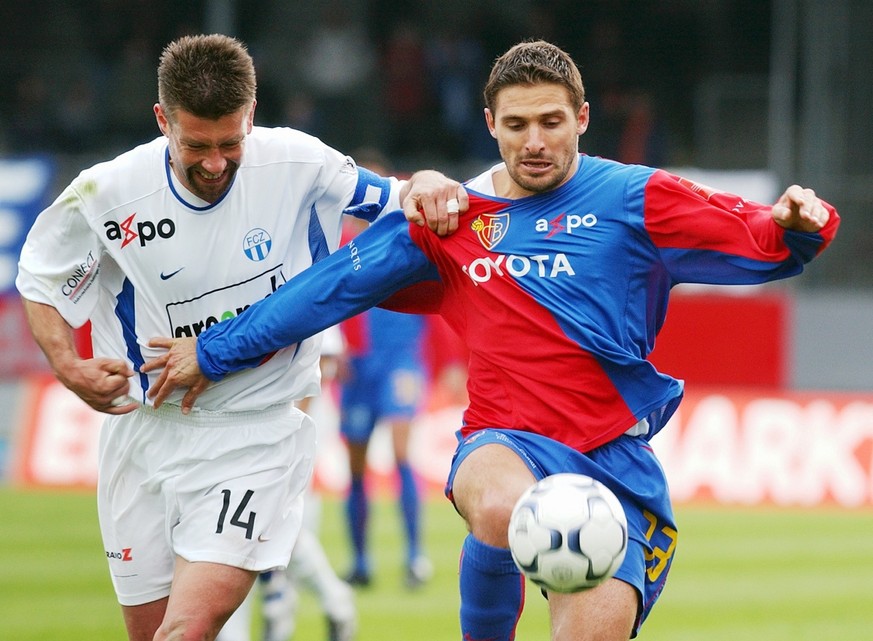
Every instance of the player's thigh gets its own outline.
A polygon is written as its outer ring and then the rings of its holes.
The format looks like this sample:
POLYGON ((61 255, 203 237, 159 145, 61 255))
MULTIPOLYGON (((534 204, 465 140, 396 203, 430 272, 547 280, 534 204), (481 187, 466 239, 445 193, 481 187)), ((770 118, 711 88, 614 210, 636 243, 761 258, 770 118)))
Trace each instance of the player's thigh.
POLYGON ((389 417, 386 422, 390 425, 393 450, 395 461, 399 463, 408 461, 409 455, 409 446, 412 428, 412 422, 409 418, 403 417, 389 417))
POLYGON ((381 386, 379 394, 378 414, 382 417, 404 417, 410 420, 415 416, 422 402, 424 393, 424 378, 422 370, 415 363, 403 361, 387 364, 380 376, 381 386))
POLYGON ((348 442, 362 444, 368 441, 375 427, 378 413, 378 404, 377 400, 379 385, 364 378, 358 377, 345 384, 343 388, 340 405, 340 433, 348 442))
POLYGON ((452 499, 458 511, 467 522, 472 534, 487 544, 504 547, 508 547, 507 528, 512 508, 523 492, 535 482, 535 478, 516 451, 502 444, 489 443, 473 450, 459 463, 452 480, 452 499))
POLYGON ((173 548, 177 555, 188 560, 223 564, 259 571, 286 566, 303 520, 303 495, 309 483, 315 446, 313 422, 306 416, 307 428, 291 433, 268 446, 244 447, 227 452, 205 465, 184 475, 173 487, 172 500, 180 506, 179 520, 172 532, 173 548))
POLYGON ((141 605, 122 605, 122 611, 129 641, 153 641, 155 634, 163 620, 167 605, 168 597, 164 597, 141 605))
POLYGON ((178 556, 173 582, 173 589, 169 598, 163 625, 157 638, 175 638, 172 634, 186 630, 186 638, 213 638, 231 615, 244 600, 250 591, 258 573, 227 565, 205 562, 188 562, 178 556))
POLYGON ((174 555, 169 542, 170 527, 165 499, 150 481, 155 476, 153 468, 141 453, 161 437, 163 431, 153 418, 136 413, 129 415, 109 417, 101 432, 97 500, 100 528, 113 585, 119 602, 126 607, 157 602, 169 594, 174 568, 174 555))
POLYGON ((611 579, 593 589, 571 594, 549 593, 549 607, 552 630, 551 641, 584 641, 596 639, 600 641, 625 641, 630 638, 639 606, 638 592, 630 585, 620 580, 611 579))

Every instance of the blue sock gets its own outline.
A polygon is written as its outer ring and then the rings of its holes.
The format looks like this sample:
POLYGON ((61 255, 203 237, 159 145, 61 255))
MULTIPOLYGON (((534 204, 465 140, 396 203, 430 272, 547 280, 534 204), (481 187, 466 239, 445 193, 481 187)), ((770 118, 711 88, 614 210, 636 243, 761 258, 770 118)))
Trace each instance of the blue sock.
POLYGON ((354 564, 355 571, 366 574, 370 573, 366 550, 366 533, 368 518, 368 501, 365 490, 363 478, 353 478, 351 480, 349 494, 347 498, 346 508, 349 531, 355 557, 354 564))
POLYGON ((408 462, 397 464, 397 469, 400 479, 400 505, 406 534, 407 546, 407 560, 410 564, 420 553, 419 538, 419 507, 420 501, 415 477, 412 468, 408 462))
POLYGON ((515 637, 515 630, 524 605, 524 578, 514 564, 509 550, 487 545, 468 534, 463 545, 460 566, 460 619, 462 638, 474 640, 487 639, 491 641, 512 641, 515 637))

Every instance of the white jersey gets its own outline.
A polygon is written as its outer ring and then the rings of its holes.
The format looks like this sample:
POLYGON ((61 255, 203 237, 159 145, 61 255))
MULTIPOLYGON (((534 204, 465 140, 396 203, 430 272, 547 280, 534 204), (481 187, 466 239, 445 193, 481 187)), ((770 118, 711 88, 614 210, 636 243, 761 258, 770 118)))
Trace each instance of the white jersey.
MULTIPOLYGON (((91 320, 94 355, 126 359, 137 373, 131 381, 131 397, 148 405, 149 376, 139 372, 140 365, 162 352, 148 347, 149 339, 156 336, 196 336, 206 327, 236 315, 336 248, 340 240, 342 209, 374 201, 367 218, 399 207, 399 182, 379 178, 309 135, 291 129, 255 127, 246 139, 244 155, 230 190, 213 205, 200 200, 181 185, 170 168, 167 141, 162 137, 82 172, 38 218, 32 228, 22 251, 16 285, 25 298, 55 307, 73 328, 91 320)), ((319 337, 283 349, 257 368, 229 376, 211 386, 198 398, 197 406, 206 410, 251 410, 319 393, 319 337)), ((167 402, 178 403, 183 392, 177 391, 167 402)))

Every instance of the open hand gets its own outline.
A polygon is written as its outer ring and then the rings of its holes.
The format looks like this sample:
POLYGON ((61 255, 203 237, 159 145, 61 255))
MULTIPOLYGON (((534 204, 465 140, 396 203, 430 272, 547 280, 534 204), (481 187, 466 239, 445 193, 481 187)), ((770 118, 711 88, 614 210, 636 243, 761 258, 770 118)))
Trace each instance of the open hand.
POLYGON ((166 353, 148 361, 142 366, 141 371, 147 373, 162 369, 156 381, 148 390, 148 397, 152 399, 157 409, 178 388, 188 388, 181 402, 181 412, 187 415, 193 407, 196 399, 208 386, 210 382, 201 371, 197 360, 196 347, 196 338, 176 338, 158 337, 149 340, 149 346, 168 349, 166 353))

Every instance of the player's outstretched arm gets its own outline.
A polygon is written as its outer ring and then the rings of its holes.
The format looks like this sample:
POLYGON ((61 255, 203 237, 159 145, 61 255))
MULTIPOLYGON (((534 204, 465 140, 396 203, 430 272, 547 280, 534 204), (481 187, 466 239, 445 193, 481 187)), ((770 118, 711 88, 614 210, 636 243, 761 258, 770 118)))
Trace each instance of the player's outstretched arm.
POLYGON ((349 244, 295 276, 269 296, 254 303, 239 315, 211 326, 196 338, 153 338, 149 346, 165 348, 168 352, 146 363, 141 369, 145 373, 164 368, 148 394, 157 408, 176 388, 189 387, 182 403, 182 411, 187 413, 211 380, 218 380, 229 373, 258 366, 273 353, 314 335, 385 300, 395 293, 409 286, 438 279, 436 268, 409 236, 409 226, 399 211, 391 213, 375 223, 349 244))
POLYGON ((820 231, 827 223, 831 214, 812 189, 801 187, 795 184, 788 187, 773 207, 771 213, 774 221, 783 228, 795 231, 811 233, 820 231))
POLYGON ((467 210, 469 205, 467 193, 462 184, 448 178, 441 173, 433 170, 423 170, 413 174, 401 190, 399 197, 407 220, 421 226, 426 224, 433 231, 442 236, 453 233, 457 230, 459 213, 467 210))
POLYGON ((210 381, 202 372, 197 360, 196 345, 196 338, 179 338, 155 337, 148 342, 150 347, 164 348, 168 350, 165 354, 146 362, 140 369, 144 374, 161 369, 161 373, 148 392, 148 397, 152 399, 155 407, 159 408, 171 393, 180 388, 188 388, 182 400, 181 407, 182 414, 188 414, 193 407, 196 399, 208 386, 210 381))

